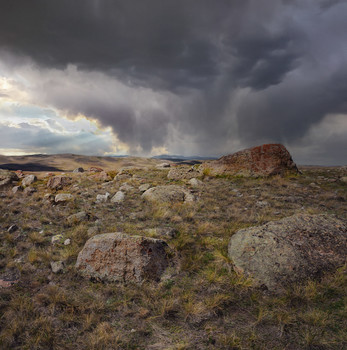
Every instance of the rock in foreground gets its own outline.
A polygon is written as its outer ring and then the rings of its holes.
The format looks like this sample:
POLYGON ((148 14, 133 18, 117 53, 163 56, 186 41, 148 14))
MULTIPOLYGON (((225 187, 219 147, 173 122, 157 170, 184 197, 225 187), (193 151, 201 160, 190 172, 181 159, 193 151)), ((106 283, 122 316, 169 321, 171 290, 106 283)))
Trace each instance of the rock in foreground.
POLYGON ((204 163, 201 167, 202 170, 211 174, 212 175, 238 175, 255 177, 259 176, 282 175, 288 172, 298 173, 296 165, 293 161, 291 156, 287 149, 282 144, 265 144, 263 145, 243 150, 230 155, 224 156, 217 160, 204 163))
POLYGON ((6 190, 12 187, 11 185, 16 181, 18 180, 18 175, 17 177, 16 173, 6 170, 0 169, 0 190, 6 190))
POLYGON ((94 236, 87 241, 82 251, 79 253, 76 265, 77 270, 85 277, 100 280, 114 282, 133 282, 140 283, 145 280, 150 280, 159 281, 162 275, 168 267, 173 266, 173 262, 170 256, 172 252, 166 242, 162 240, 138 236, 131 236, 120 233, 107 233, 94 236))
POLYGON ((270 290, 279 290, 283 287, 295 282, 305 281, 312 278, 319 278, 324 272, 332 271, 345 263, 347 252, 347 228, 346 223, 327 215, 297 215, 277 221, 268 223, 262 226, 245 229, 239 231, 230 238, 228 253, 233 262, 236 269, 252 277, 257 285, 264 285, 270 290))

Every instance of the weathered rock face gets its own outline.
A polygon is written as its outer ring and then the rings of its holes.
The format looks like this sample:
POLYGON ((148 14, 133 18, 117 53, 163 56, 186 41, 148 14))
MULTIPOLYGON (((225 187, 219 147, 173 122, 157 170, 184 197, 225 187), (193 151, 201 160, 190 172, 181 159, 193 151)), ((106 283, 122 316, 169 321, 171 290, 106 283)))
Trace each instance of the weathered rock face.
POLYGON ((71 184, 71 178, 64 176, 55 176, 48 179, 47 187, 52 189, 59 190, 60 190, 67 186, 71 184))
POLYGON ((11 185, 16 181, 19 179, 16 173, 6 170, 0 169, 0 191, 2 190, 6 190, 12 187, 11 185))
POLYGON ((85 277, 99 280, 115 282, 133 282, 140 283, 145 280, 151 280, 158 281, 167 268, 174 265, 173 261, 170 258, 171 250, 165 241, 156 239, 138 236, 131 236, 120 233, 107 233, 94 236, 87 241, 82 251, 79 253, 76 265, 77 270, 85 277))
POLYGON ((147 200, 153 202, 177 202, 181 201, 190 202, 194 201, 194 196, 188 190, 183 187, 175 185, 168 185, 164 186, 159 186, 151 188, 146 191, 142 194, 142 197, 147 200))
POLYGON ((264 285, 270 290, 278 290, 294 282, 298 282, 313 278, 319 278, 325 271, 332 271, 345 263, 347 252, 347 223, 326 215, 306 215, 302 214, 286 218, 257 227, 241 230, 232 236, 228 248, 228 253, 236 268, 247 275, 252 276, 257 285, 264 285))
POLYGON ((288 172, 293 172, 297 174, 298 170, 290 154, 284 146, 280 144, 265 144, 263 145, 243 150, 230 155, 224 156, 217 160, 204 163, 201 166, 202 171, 207 170, 213 175, 221 175, 226 174, 231 175, 254 176, 267 176, 279 174, 282 175, 288 172))
POLYGON ((202 172, 197 168, 193 166, 194 167, 180 166, 174 166, 176 167, 171 167, 167 177, 172 180, 190 179, 201 176, 202 172))

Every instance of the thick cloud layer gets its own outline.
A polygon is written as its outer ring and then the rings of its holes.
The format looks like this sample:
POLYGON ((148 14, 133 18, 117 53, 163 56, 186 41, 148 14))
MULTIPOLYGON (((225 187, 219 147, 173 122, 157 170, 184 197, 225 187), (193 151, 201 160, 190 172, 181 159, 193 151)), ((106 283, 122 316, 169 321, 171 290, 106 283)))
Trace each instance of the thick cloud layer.
MULTIPOLYGON (((335 0, 167 0, 128 1, 114 0, 62 0, 56 1, 34 0, 5 0, 0 6, 0 73, 24 85, 27 101, 59 110, 66 115, 72 117, 80 114, 97 121, 103 127, 111 127, 118 140, 128 145, 130 152, 149 154, 156 148, 164 147, 171 153, 218 155, 263 142, 281 142, 293 149, 297 158, 309 164, 313 158, 320 163, 346 163, 345 155, 337 150, 347 149, 347 142, 343 137, 333 142, 324 136, 318 141, 312 133, 329 134, 329 123, 336 114, 343 126, 347 124, 347 48, 345 38, 347 30, 347 2, 335 0), (321 143, 312 148, 307 140, 321 143), (328 154, 317 149, 330 149, 328 154)), ((7 91, 0 91, 0 98, 7 98, 7 91)))

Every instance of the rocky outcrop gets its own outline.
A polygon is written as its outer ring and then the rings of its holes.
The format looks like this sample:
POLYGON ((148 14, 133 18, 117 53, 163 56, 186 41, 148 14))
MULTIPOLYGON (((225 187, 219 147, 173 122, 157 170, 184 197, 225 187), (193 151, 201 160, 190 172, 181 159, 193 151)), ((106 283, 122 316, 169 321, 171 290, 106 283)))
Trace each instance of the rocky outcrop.
POLYGON ((252 277, 257 285, 263 285, 272 290, 278 290, 294 282, 308 281, 308 279, 319 278, 324 272, 332 271, 345 263, 347 254, 347 223, 327 215, 302 215, 291 216, 278 221, 268 223, 262 226, 245 229, 239 231, 231 237, 228 249, 228 253, 233 262, 236 269, 252 277))
POLYGON ((3 190, 7 190, 13 187, 12 184, 17 181, 19 179, 16 173, 6 170, 0 169, 0 191, 3 190))
POLYGON ((143 198, 151 202, 191 202, 195 199, 193 195, 188 190, 183 187, 176 185, 166 185, 164 186, 159 186, 151 188, 144 192, 142 195, 143 198))
POLYGON ((173 253, 165 241, 156 239, 138 236, 131 236, 121 233, 107 233, 94 236, 87 241, 82 251, 79 253, 76 265, 76 269, 85 277, 103 281, 116 282, 133 282, 140 283, 146 280, 150 280, 159 281, 162 275, 167 268, 174 265, 172 258, 173 253))
POLYGON ((56 190, 60 190, 67 186, 69 186, 71 183, 71 178, 64 176, 54 176, 49 178, 47 185, 48 188, 56 190))
POLYGON ((224 156, 217 160, 204 163, 200 167, 203 173, 213 175, 238 175, 254 177, 276 175, 278 174, 283 175, 288 172, 298 173, 296 165, 293 161, 291 156, 287 149, 282 144, 265 144, 263 145, 243 150, 230 155, 224 156))

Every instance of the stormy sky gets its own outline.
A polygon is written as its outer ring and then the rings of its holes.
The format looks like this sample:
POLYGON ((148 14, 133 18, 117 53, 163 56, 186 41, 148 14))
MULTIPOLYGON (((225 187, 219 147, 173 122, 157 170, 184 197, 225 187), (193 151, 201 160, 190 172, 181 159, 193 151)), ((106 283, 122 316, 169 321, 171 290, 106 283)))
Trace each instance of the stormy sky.
POLYGON ((284 143, 299 164, 347 164, 347 1, 342 0, 113 0, 0 0, 0 154, 39 153, 128 154, 149 156, 164 153, 190 155, 219 156, 264 143, 284 143))

